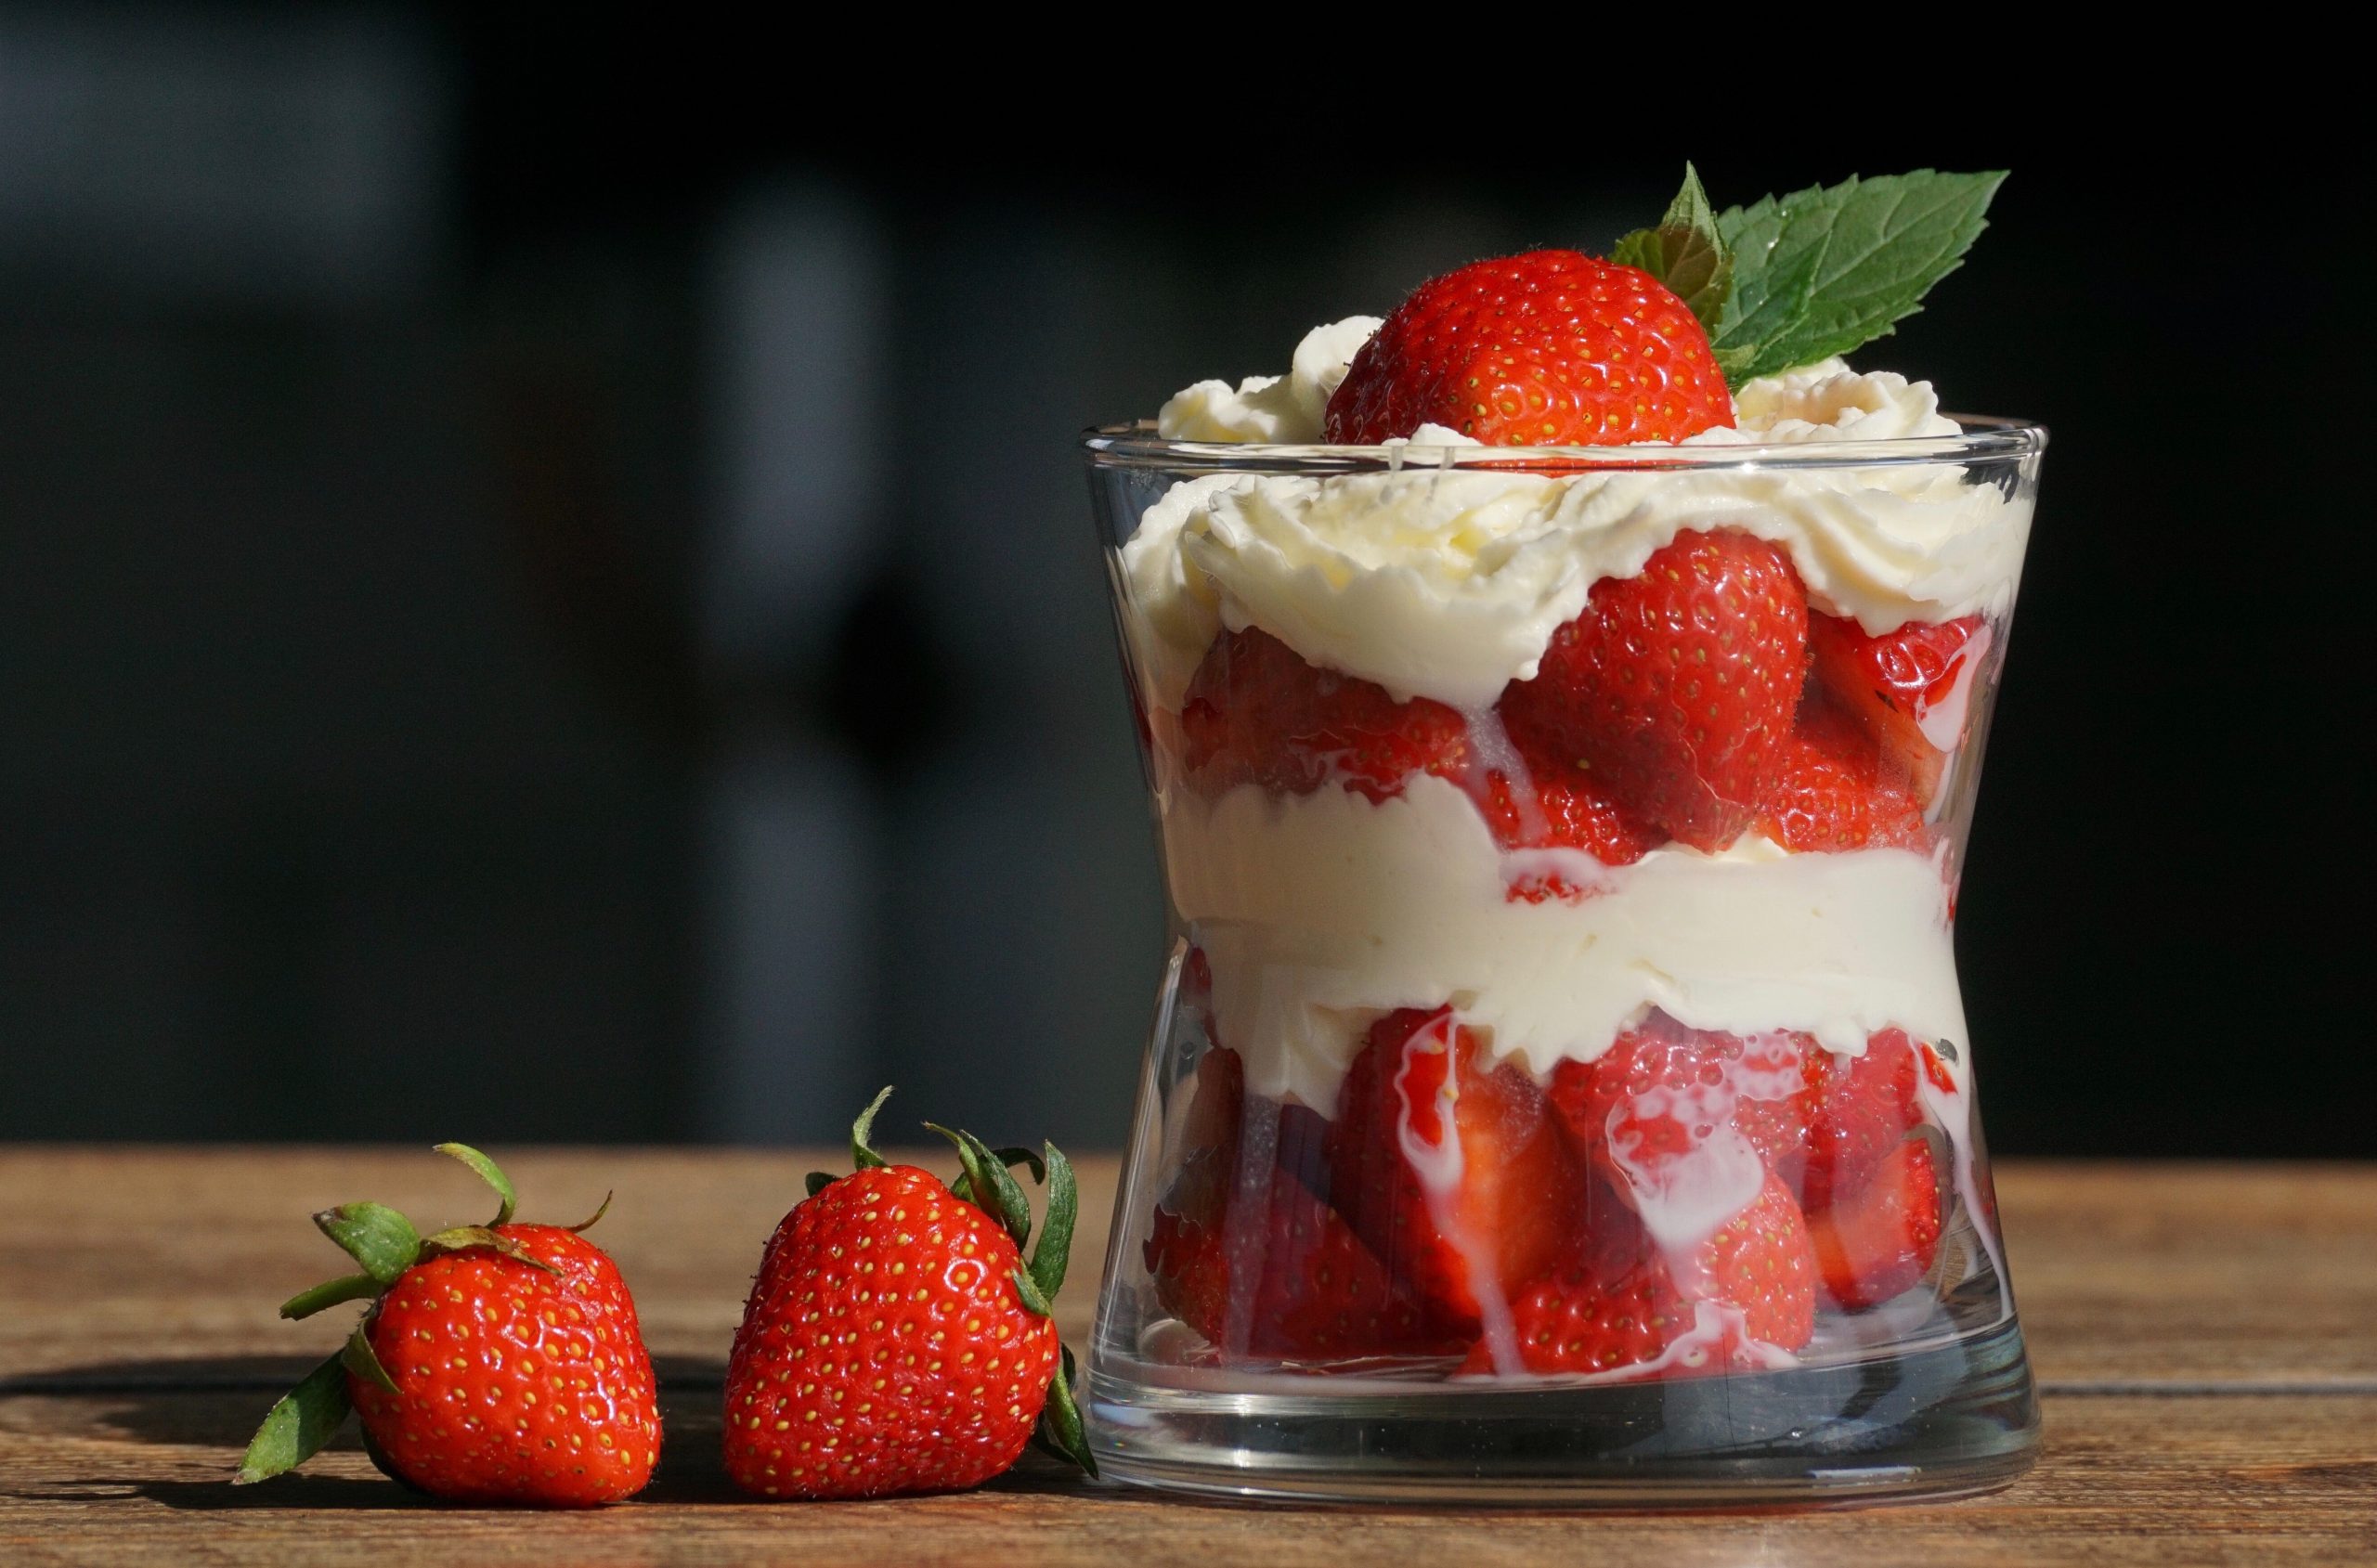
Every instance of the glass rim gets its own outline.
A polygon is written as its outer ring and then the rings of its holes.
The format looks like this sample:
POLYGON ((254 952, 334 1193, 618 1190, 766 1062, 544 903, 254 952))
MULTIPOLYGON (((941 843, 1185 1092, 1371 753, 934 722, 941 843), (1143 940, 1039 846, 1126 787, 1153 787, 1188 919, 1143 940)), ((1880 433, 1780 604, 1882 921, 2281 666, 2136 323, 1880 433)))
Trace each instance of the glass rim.
POLYGON ((2048 443, 2046 426, 2014 418, 1948 414, 1962 428, 1957 435, 1815 442, 1777 442, 1694 446, 1648 443, 1623 447, 1457 447, 1405 442, 1367 446, 1171 441, 1157 434, 1151 419, 1092 427, 1079 438, 1084 457, 1094 466, 1189 471, 1329 473, 1480 469, 1571 473, 1581 471, 1684 471, 1738 469, 1836 469, 2000 460, 2036 456, 2048 443))

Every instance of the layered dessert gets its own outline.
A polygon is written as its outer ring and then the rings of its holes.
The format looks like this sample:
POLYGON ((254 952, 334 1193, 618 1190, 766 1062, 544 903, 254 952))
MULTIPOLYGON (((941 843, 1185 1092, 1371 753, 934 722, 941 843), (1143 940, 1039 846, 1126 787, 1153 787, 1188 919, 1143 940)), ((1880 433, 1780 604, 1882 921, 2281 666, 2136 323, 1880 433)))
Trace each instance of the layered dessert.
POLYGON ((1782 1367, 1904 1338, 1957 1286, 2001 1278, 1951 936, 1963 832, 2031 517, 2029 469, 1982 460, 1928 384, 1841 357, 1905 312, 1979 229, 1903 244, 1890 276, 1807 238, 1812 222, 1848 234, 1858 197, 1837 188, 1714 214, 1691 180, 1666 219, 1600 258, 1555 250, 1477 264, 1425 284, 1386 318, 1357 317, 1309 332, 1280 376, 1198 382, 1163 406, 1153 434, 1177 447, 1179 474, 1136 516, 1114 564, 1178 942, 1151 1085, 1161 1152, 1129 1226, 1141 1269, 1137 1354, 1175 1364, 1475 1380, 1640 1379, 1782 1367))

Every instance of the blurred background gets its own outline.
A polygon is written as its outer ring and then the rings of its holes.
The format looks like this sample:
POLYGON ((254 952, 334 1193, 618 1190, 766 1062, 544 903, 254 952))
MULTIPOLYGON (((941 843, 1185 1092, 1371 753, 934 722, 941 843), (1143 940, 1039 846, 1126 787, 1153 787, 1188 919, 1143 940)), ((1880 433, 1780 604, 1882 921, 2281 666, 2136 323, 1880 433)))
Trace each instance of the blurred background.
POLYGON ((2372 1155, 2359 1030, 2361 727, 2358 449, 2367 318, 2361 259, 2311 174, 2169 145, 2115 178, 2063 143, 1912 132, 1726 138, 1582 161, 1554 141, 1513 160, 1353 157, 1308 91, 1238 110, 1201 84, 1039 121, 1013 84, 918 157, 890 97, 871 123, 764 76, 731 40, 573 19, 569 51, 507 7, 0 6, 0 1138, 786 1140, 832 1137, 873 1086, 997 1137, 1120 1142, 1162 950, 1154 862, 1072 437, 1200 378, 1278 371, 1307 326, 1390 305, 1432 272, 1534 242, 1598 246, 1658 212, 1689 153, 1719 201, 1924 164, 2015 168, 1971 263, 1862 363, 1931 377, 1953 408, 2037 417, 2055 431, 1958 935, 1994 1144, 2011 1153, 2372 1155))

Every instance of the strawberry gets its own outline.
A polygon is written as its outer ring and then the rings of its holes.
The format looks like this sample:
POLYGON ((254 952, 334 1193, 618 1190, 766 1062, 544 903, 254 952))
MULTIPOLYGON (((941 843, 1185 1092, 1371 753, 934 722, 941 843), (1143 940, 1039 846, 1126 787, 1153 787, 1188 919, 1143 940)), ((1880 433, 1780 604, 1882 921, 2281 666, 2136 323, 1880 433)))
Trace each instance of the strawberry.
MULTIPOLYGON (((1487 772, 1482 784, 1471 783, 1470 791, 1498 844, 1506 851, 1550 849, 1583 851, 1604 867, 1630 866, 1662 841, 1660 834, 1628 815, 1582 769, 1546 758, 1525 758, 1528 778, 1519 788, 1500 770, 1487 772)), ((1593 891, 1554 865, 1528 866, 1512 878, 1508 899, 1539 903, 1552 897, 1573 901, 1593 891)))
POLYGON ((1922 1120, 1916 1094, 1920 1060, 1905 1031, 1890 1028, 1870 1037, 1865 1054, 1851 1058, 1817 1051, 1811 1059, 1815 1085, 1815 1102, 1808 1131, 1809 1155, 1799 1194, 1810 1214, 1827 1209, 1837 1195, 1858 1187, 1922 1120))
POLYGON ((1377 802, 1398 793, 1403 779, 1420 771, 1457 778, 1467 764, 1467 723, 1455 709, 1425 698, 1399 704, 1375 683, 1312 666, 1275 637, 1253 628, 1219 637, 1193 676, 1181 714, 1184 767, 1201 788, 1214 793, 1249 781, 1278 794, 1308 794, 1334 780, 1377 802))
POLYGON ((1864 1185, 1811 1219, 1809 1226, 1814 1258, 1826 1297, 1844 1309, 1855 1311, 1890 1300, 1917 1284, 1931 1268, 1942 1232, 1942 1197, 1933 1153, 1927 1138, 1910 1137, 1886 1155, 1864 1185))
POLYGON ((1228 1359, 1336 1360, 1378 1355, 1444 1354, 1459 1348, 1457 1340, 1431 1322, 1415 1297, 1390 1277, 1384 1266, 1339 1215, 1289 1172, 1274 1169, 1256 1188, 1251 1203, 1181 1207, 1217 1216, 1203 1222, 1168 1207, 1159 1209, 1142 1254, 1162 1302, 1228 1359))
POLYGON ((499 1194, 495 1220, 422 1237, 404 1216, 374 1203, 353 1203, 315 1215, 317 1226, 353 1256, 363 1272, 305 1291, 281 1306, 282 1316, 298 1319, 346 1300, 371 1302, 343 1351, 321 1365, 266 1417, 234 1480, 253 1484, 293 1468, 320 1448, 354 1407, 373 1461, 395 1480, 437 1497, 459 1501, 578 1508, 617 1501, 640 1492, 656 1468, 661 1433, 653 1373, 630 1294, 611 1260, 580 1235, 602 1215, 575 1227, 513 1224, 514 1191, 492 1160, 463 1145, 437 1147, 473 1167, 499 1194))
POLYGON ((1923 813, 1903 774, 1894 766, 1886 766, 1875 742, 1851 720, 1827 705, 1809 705, 1798 728, 1783 742, 1779 760, 1760 803, 1759 830, 1794 852, 1834 852, 1874 847, 1924 849, 1928 842, 1923 813))
POLYGON ((1701 1149, 1720 1125, 1738 1130, 1770 1170, 1791 1170, 1805 1152, 1816 1095, 1811 1074, 1825 1054, 1810 1038, 1779 1032, 1747 1038, 1691 1029, 1655 1009, 1592 1063, 1565 1060, 1554 1069, 1548 1095, 1574 1138, 1624 1189, 1628 1164, 1640 1172, 1701 1149))
POLYGON ((1479 1037, 1444 1008, 1402 1010, 1379 1018, 1347 1071, 1329 1144, 1331 1198, 1398 1280, 1409 1283, 1445 1324, 1474 1331, 1481 1287, 1506 1290, 1548 1270, 1568 1244, 1585 1199, 1584 1173, 1537 1084, 1516 1063, 1486 1064, 1479 1037), (1491 1283, 1472 1277, 1473 1259, 1484 1261, 1495 1276, 1491 1283))
POLYGON ((852 1127, 852 1175, 811 1175, 811 1196, 786 1215, 768 1244, 730 1356, 725 1393, 724 1466, 736 1485, 763 1497, 860 1497, 974 1487, 1008 1469, 1034 1438, 1094 1473, 1049 1304, 1062 1284, 1077 1200, 1070 1166, 1057 1149, 993 1151, 968 1134, 933 1127, 956 1147, 965 1173, 950 1187, 919 1167, 889 1165, 867 1144, 883 1091, 852 1127), (1031 1230, 1030 1204, 1007 1166, 1025 1162, 1049 1184, 1046 1217, 1028 1262, 1020 1248, 1031 1230))
POLYGON ((1651 556, 1638 577, 1597 581, 1582 614, 1555 631, 1533 679, 1508 687, 1500 706, 1513 738, 1526 746, 1577 761, 1618 805, 1695 849, 1720 849, 1749 824, 1765 795, 1800 697, 1807 660, 1805 595, 1786 552, 1769 542, 1733 531, 1686 531, 1651 556))
POLYGON ((1946 752, 1959 743, 1967 722, 1969 702, 1992 638, 1977 614, 1939 624, 1910 622, 1878 637, 1867 634, 1857 621, 1817 615, 1811 618, 1809 639, 1816 681, 1877 744, 1887 769, 1904 777, 1917 804, 1928 807, 1937 787, 1946 752))
POLYGON ((1733 404, 1701 324, 1681 300, 1645 272, 1567 251, 1549 250, 1473 264, 1422 284, 1392 313, 1357 355, 1325 410, 1324 435, 1331 443, 1367 445, 1410 435, 1424 422, 1449 427, 1489 446, 1611 446, 1647 441, 1674 442, 1732 420, 1733 404))
MULTIPOLYGON (((1813 1334, 1817 1268, 1808 1229, 1786 1185, 1770 1175, 1755 1199, 1696 1247, 1681 1275, 1645 1243, 1631 1256, 1582 1253, 1516 1293, 1512 1303, 1514 1334, 1523 1366, 1537 1373, 1604 1373, 1657 1360, 1700 1324, 1695 1303, 1705 1301, 1721 1309, 1718 1341, 1677 1360, 1676 1373, 1722 1370, 1747 1348, 1744 1339, 1790 1351, 1803 1346, 1813 1334)), ((1481 1342, 1462 1364, 1464 1374, 1494 1371, 1490 1347, 1481 1342)))

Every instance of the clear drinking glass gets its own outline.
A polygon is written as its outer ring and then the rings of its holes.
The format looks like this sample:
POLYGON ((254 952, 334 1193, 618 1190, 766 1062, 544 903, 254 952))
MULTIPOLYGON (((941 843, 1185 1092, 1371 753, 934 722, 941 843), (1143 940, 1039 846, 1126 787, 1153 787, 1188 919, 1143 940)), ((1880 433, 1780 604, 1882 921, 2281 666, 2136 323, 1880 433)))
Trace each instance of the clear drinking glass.
POLYGON ((1085 1383, 1092 1442, 1108 1471, 1143 1484, 1279 1497, 1673 1503, 1818 1502, 1985 1490, 2020 1473, 2036 1447, 2037 1407, 2005 1266, 1950 940, 1956 885, 2046 433, 2006 421, 1964 420, 1955 437, 1603 449, 1258 447, 1165 442, 1144 424, 1096 430, 1084 441, 1165 872, 1171 934, 1085 1383), (1601 821, 1590 767, 1541 744, 1519 681, 1458 706, 1414 695, 1509 629, 1510 596, 1489 616, 1440 584, 1304 546, 1285 514, 1400 526, 1419 500, 1448 549, 1499 571, 1564 518, 1565 558, 1527 564, 1546 615, 1576 604, 1591 563, 1666 571, 1665 542, 1766 540, 1822 592, 1784 667, 1734 671, 1793 693, 1790 783, 1675 835, 1601 821), (1376 664, 1380 629, 1410 675, 1400 694, 1299 653, 1359 630, 1376 664), (1877 627, 1867 585, 1883 577, 1937 598, 1938 619, 1877 627))

